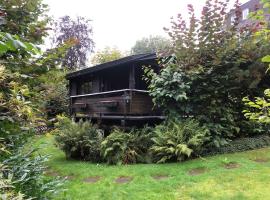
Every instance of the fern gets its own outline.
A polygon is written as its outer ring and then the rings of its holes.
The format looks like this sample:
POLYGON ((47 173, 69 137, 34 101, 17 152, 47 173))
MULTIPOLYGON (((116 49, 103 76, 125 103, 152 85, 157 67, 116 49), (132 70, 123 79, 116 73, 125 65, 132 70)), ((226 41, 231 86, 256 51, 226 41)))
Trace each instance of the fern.
POLYGON ((129 132, 125 132, 119 129, 114 129, 112 133, 101 143, 101 153, 103 157, 107 162, 109 164, 126 164, 139 163, 150 162, 149 155, 148 155, 150 147, 153 143, 151 139, 152 135, 151 130, 148 126, 140 130, 132 130, 129 132))
POLYGON ((176 119, 171 119, 158 126, 154 129, 155 136, 152 140, 154 144, 151 148, 151 150, 157 163, 163 163, 169 161, 182 161, 192 156, 194 153, 199 151, 206 140, 209 134, 209 130, 202 126, 200 126, 198 122, 194 120, 185 120, 179 121, 176 119))
POLYGON ((54 131, 56 135, 56 140, 58 147, 65 152, 67 158, 80 159, 95 162, 103 161, 100 155, 100 146, 103 139, 103 132, 95 126, 90 123, 86 121, 87 122, 80 121, 77 123, 64 116, 57 116, 58 122, 56 125, 56 130, 54 131))

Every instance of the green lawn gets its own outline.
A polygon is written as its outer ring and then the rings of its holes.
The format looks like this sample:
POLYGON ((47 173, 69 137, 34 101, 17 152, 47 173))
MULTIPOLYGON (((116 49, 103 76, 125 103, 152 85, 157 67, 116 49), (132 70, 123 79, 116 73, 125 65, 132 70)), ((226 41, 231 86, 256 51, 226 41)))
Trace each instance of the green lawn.
POLYGON ((54 176, 58 175, 69 178, 63 186, 67 189, 54 199, 88 200, 101 199, 123 200, 158 199, 164 200, 179 199, 187 200, 192 199, 206 200, 213 199, 217 200, 240 199, 270 199, 270 161, 268 162, 270 155, 270 148, 259 149, 259 150, 233 154, 222 155, 198 159, 182 163, 162 164, 143 164, 123 166, 108 166, 104 164, 92 164, 88 162, 74 161, 70 161, 66 160, 64 154, 54 146, 53 136, 40 136, 33 144, 40 147, 40 152, 51 155, 49 162, 50 171, 47 175, 54 176), (116 183, 116 178, 123 176, 133 177, 131 181, 127 183, 116 183), (84 179, 98 176, 100 180, 94 183, 85 182, 84 179), (223 167, 230 162, 237 162, 239 165, 232 165, 233 169, 227 169, 223 167), (190 170, 199 168, 198 173, 190 175, 190 170), (153 176, 165 176, 160 180, 153 179, 153 176), (199 174, 201 170, 205 173, 199 174), (256 159, 260 161, 255 162, 256 159))

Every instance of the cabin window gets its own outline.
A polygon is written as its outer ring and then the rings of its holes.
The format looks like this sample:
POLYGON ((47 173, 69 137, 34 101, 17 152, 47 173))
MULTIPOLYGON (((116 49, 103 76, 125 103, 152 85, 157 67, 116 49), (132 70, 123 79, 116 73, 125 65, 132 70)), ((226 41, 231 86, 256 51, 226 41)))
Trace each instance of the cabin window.
POLYGON ((230 19, 231 23, 232 26, 235 22, 236 16, 237 15, 233 14, 230 19))
POLYGON ((82 83, 80 90, 80 94, 88 94, 92 92, 93 86, 92 81, 88 81, 90 82, 86 82, 82 83))
POLYGON ((242 14, 243 20, 244 20, 248 19, 249 11, 249 9, 247 8, 243 10, 242 14))

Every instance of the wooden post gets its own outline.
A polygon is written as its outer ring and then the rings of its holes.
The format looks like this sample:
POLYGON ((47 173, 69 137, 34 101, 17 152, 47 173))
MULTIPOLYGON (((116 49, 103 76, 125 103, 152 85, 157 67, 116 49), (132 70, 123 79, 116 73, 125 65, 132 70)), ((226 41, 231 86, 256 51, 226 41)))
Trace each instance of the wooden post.
POLYGON ((69 91, 68 90, 69 100, 69 114, 71 117, 73 113, 72 104, 72 97, 71 99, 72 93, 72 82, 73 81, 69 80, 69 87, 68 85, 69 91))
POLYGON ((129 80, 129 89, 135 89, 135 68, 134 64, 130 67, 129 80))

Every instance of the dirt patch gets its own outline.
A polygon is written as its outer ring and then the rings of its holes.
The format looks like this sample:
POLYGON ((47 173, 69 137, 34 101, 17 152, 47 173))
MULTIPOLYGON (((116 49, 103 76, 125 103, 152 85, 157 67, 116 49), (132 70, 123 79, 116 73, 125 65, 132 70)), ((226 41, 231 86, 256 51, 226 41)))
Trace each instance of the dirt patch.
POLYGON ((94 183, 98 182, 101 178, 100 176, 92 176, 94 177, 89 177, 84 179, 83 181, 87 183, 94 183))
POLYGON ((270 159, 268 158, 257 158, 252 161, 254 161, 258 163, 265 163, 270 161, 270 159))
POLYGON ((57 172, 55 171, 46 171, 45 174, 47 176, 57 177, 61 175, 57 172))
POLYGON ((125 176, 120 176, 122 177, 118 177, 115 181, 117 183, 128 183, 132 181, 133 179, 133 177, 125 176))
POLYGON ((196 168, 189 170, 188 174, 191 176, 194 176, 202 174, 206 172, 207 170, 207 169, 203 167, 198 167, 200 168, 196 168))
POLYGON ((75 178, 75 176, 73 175, 70 175, 63 177, 67 180, 74 180, 75 178))
POLYGON ((233 169, 241 167, 239 166, 241 165, 235 162, 230 162, 225 164, 224 163, 224 168, 227 169, 233 169))
POLYGON ((156 180, 164 180, 169 178, 169 176, 167 175, 153 175, 152 178, 156 180))

